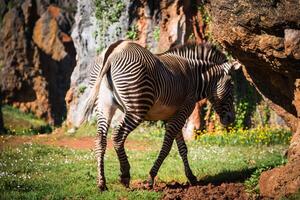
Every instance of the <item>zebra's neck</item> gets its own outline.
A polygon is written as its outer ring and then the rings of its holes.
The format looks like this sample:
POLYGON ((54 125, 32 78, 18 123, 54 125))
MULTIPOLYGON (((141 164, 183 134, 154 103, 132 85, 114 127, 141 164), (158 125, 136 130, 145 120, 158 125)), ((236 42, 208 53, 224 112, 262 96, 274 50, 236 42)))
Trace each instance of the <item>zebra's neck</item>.
POLYGON ((211 96, 213 88, 215 87, 219 79, 223 76, 229 72, 230 66, 225 55, 219 50, 214 46, 207 43, 202 43, 204 44, 196 45, 197 44, 186 45, 174 48, 160 55, 168 55, 182 61, 181 63, 189 63, 183 66, 190 69, 192 79, 190 82, 197 91, 195 95, 197 99, 209 98, 211 96))
POLYGON ((195 82, 197 85, 196 92, 197 90, 196 98, 199 100, 205 98, 209 98, 212 94, 212 92, 216 86, 216 85, 221 78, 227 74, 230 68, 230 63, 228 62, 224 62, 226 63, 212 65, 208 67, 204 65, 203 66, 199 66, 197 71, 195 71, 196 77, 195 76, 196 81, 195 82))

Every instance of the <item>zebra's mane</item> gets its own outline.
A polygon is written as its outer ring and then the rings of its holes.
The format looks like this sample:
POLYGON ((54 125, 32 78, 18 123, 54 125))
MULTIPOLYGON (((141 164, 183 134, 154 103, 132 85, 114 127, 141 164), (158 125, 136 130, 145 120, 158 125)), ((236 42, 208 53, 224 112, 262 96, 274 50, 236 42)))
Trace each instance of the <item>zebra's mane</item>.
POLYGON ((210 51, 210 53, 211 57, 207 59, 209 59, 217 64, 221 64, 227 61, 226 55, 219 49, 214 45, 211 44, 207 42, 204 42, 200 44, 197 44, 193 42, 194 43, 189 43, 182 45, 175 46, 160 55, 168 54, 172 54, 179 55, 185 57, 189 59, 205 59, 202 57, 207 57, 210 51), (205 52, 207 55, 204 55, 205 52))

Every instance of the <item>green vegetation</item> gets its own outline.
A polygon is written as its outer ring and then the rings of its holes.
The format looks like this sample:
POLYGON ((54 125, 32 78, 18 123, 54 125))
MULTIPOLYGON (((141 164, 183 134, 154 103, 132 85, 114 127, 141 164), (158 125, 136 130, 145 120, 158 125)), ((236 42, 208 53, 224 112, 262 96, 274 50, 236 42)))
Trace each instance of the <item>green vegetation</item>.
POLYGON ((95 136, 97 131, 96 126, 96 124, 94 123, 86 123, 82 125, 76 130, 76 132, 74 134, 75 137, 80 137, 91 136, 95 136))
POLYGON ((96 18, 102 20, 108 20, 108 21, 113 23, 118 21, 121 15, 121 13, 125 7, 125 4, 121 1, 116 1, 118 2, 111 0, 102 1, 100 0, 95 0, 96 12, 96 18))
POLYGON ((248 102, 242 101, 241 102, 235 105, 236 116, 234 127, 238 129, 240 129, 244 128, 244 125, 245 119, 247 115, 247 110, 249 106, 248 102))
POLYGON ((254 171, 250 178, 247 179, 244 184, 246 184, 245 185, 247 192, 257 194, 259 194, 259 187, 258 182, 259 184, 259 178, 262 172, 270 169, 276 167, 276 166, 285 164, 287 160, 285 159, 281 160, 283 161, 278 161, 281 163, 272 163, 275 165, 271 166, 261 166, 254 171))
POLYGON ((79 85, 78 89, 79 93, 79 94, 83 94, 85 90, 87 87, 88 86, 83 85, 79 85))
MULTIPOLYGON (((7 148, 0 152, 0 190, 2 199, 159 199, 163 193, 151 191, 126 189, 118 182, 119 166, 116 154, 112 148, 109 148, 105 157, 105 171, 109 190, 102 193, 98 193, 96 185, 96 163, 93 151, 83 150, 77 150, 33 144, 29 145, 24 145, 13 149, 7 148)), ((254 148, 250 146, 229 146, 225 147, 211 146, 202 146, 196 141, 188 143, 190 163, 193 170, 197 177, 205 182, 224 181, 234 178, 244 178, 251 175, 254 170, 263 166, 272 166, 284 163, 286 159, 282 156, 286 146, 282 145, 268 146, 262 146, 259 148, 254 148)), ((147 179, 148 173, 161 147, 162 139, 156 131, 149 134, 137 131, 129 135, 127 150, 129 159, 131 166, 132 185, 137 182, 142 181, 147 179)), ((158 178, 158 182, 169 182, 174 180, 183 183, 187 181, 184 172, 182 162, 178 154, 176 145, 173 145, 172 150, 159 171, 158 178)))
POLYGON ((18 135, 31 135, 43 133, 50 133, 52 130, 51 126, 44 121, 35 117, 33 114, 29 113, 24 113, 15 108, 11 107, 12 106, 4 105, 2 109, 3 115, 4 125, 7 130, 9 134, 18 135))
POLYGON ((200 11, 202 18, 202 19, 205 24, 209 24, 211 22, 211 18, 203 4, 199 5, 198 6, 198 10, 200 11))
POLYGON ((157 25, 154 29, 153 33, 153 37, 156 42, 158 42, 160 37, 160 27, 158 26, 157 25))
POLYGON ((300 198, 300 191, 296 192, 298 193, 292 195, 288 197, 284 197, 280 200, 299 200, 300 198))
MULTIPOLYGON (((153 122, 144 121, 141 125, 136 128, 130 136, 134 134, 135 140, 143 140, 148 139, 152 140, 156 139, 161 141, 163 136, 164 136, 165 130, 163 121, 153 122)), ((86 123, 81 126, 75 131, 74 136, 77 137, 95 136, 97 131, 96 126, 96 119, 92 119, 91 122, 86 123)), ((112 128, 109 129, 109 134, 111 134, 112 130, 112 128)))
POLYGON ((118 22, 120 17, 121 17, 121 14, 125 7, 125 5, 122 1, 104 0, 106 1, 100 0, 95 0, 96 11, 95 12, 96 19, 98 20, 99 25, 99 29, 95 36, 98 37, 100 46, 98 47, 97 52, 99 52, 105 48, 105 42, 104 44, 105 38, 107 33, 106 33, 109 27, 112 23, 118 22))
POLYGON ((134 25, 130 27, 126 34, 126 37, 131 40, 137 40, 138 38, 138 29, 137 25, 134 25))
POLYGON ((261 96, 252 85, 248 82, 243 74, 242 70, 239 70, 234 73, 232 77, 234 82, 235 104, 236 116, 236 120, 235 124, 236 128, 249 128, 259 126, 267 126, 270 122, 270 110, 267 104, 263 101, 261 96))
POLYGON ((285 144, 289 144, 292 135, 291 131, 284 129, 273 128, 265 127, 257 127, 249 130, 243 129, 231 129, 227 132, 220 130, 216 130, 215 132, 211 133, 200 132, 196 133, 197 141, 202 144, 217 145, 221 146, 226 145, 266 145, 285 144))
POLYGON ((15 5, 15 4, 14 0, 9 0, 7 3, 7 7, 10 11, 15 5))

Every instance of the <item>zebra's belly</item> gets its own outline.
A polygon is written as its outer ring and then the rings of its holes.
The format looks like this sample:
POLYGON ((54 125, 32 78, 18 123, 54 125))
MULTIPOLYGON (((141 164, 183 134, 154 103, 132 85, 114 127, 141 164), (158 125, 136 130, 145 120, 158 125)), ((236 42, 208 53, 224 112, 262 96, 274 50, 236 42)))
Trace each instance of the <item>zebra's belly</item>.
POLYGON ((147 120, 166 120, 173 116, 176 112, 177 111, 177 107, 175 106, 170 106, 164 105, 159 102, 158 102, 154 104, 148 112, 145 118, 147 120))

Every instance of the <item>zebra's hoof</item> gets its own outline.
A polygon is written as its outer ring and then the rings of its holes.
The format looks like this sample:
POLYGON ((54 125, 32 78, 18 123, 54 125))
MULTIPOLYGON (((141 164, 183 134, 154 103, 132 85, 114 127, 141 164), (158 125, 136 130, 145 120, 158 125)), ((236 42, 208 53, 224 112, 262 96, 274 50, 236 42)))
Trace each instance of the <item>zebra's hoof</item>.
POLYGON ((193 175, 194 176, 188 177, 188 179, 189 181, 192 186, 193 186, 197 185, 198 181, 197 182, 197 177, 193 175))
POLYGON ((122 177, 124 178, 120 178, 120 180, 121 184, 125 186, 127 189, 129 187, 130 183, 130 177, 125 177, 127 178, 122 177))
POLYGON ((107 186, 104 184, 99 184, 98 187, 99 191, 102 192, 108 190, 107 186))
POLYGON ((153 189, 154 183, 154 178, 150 177, 149 177, 147 181, 146 181, 144 185, 146 189, 153 189))

